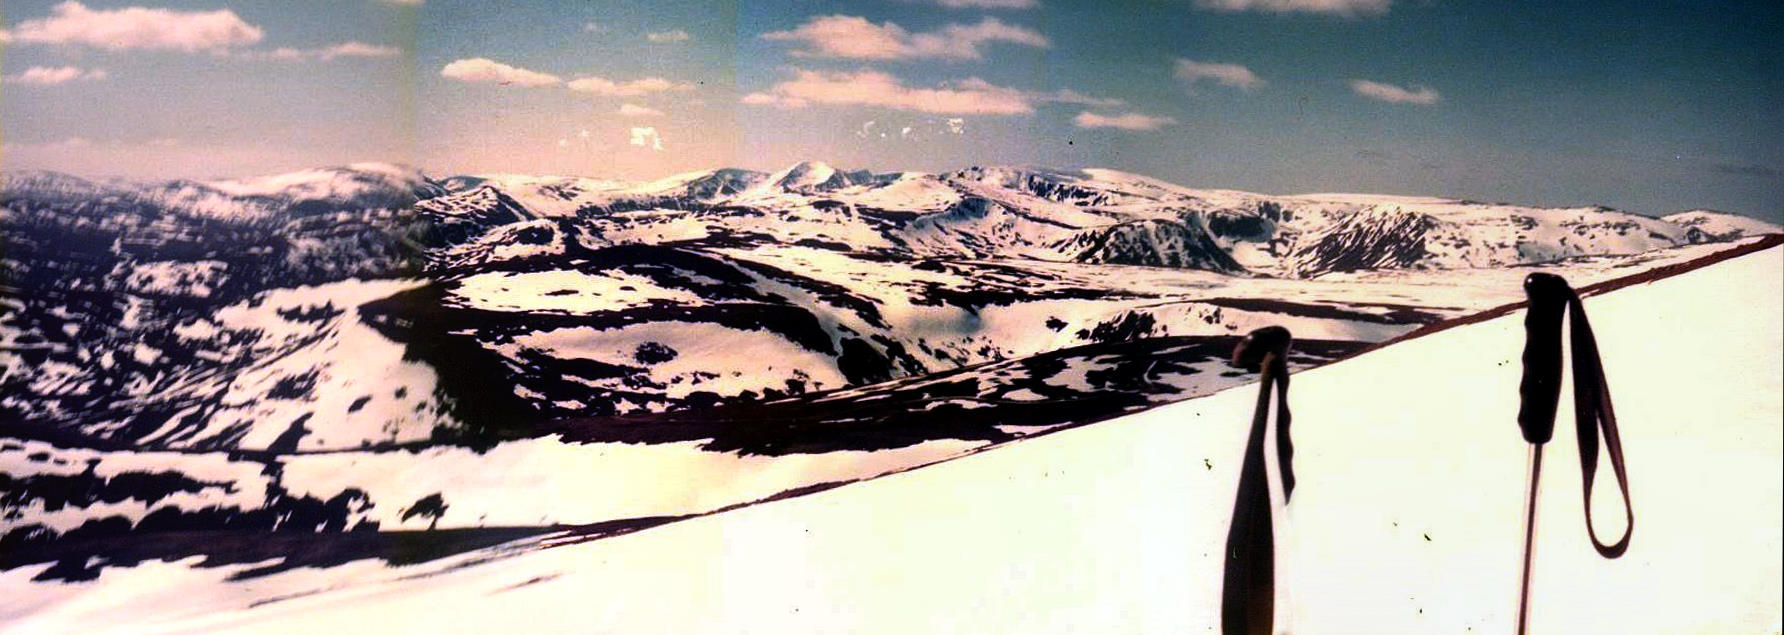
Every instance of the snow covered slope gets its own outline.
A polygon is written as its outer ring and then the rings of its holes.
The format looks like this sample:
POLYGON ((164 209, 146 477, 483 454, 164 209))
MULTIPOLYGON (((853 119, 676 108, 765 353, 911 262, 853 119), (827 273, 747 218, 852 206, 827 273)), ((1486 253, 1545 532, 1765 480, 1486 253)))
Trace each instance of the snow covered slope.
MULTIPOLYGON (((617 632, 1201 632, 1218 628, 1221 548, 1256 388, 1242 387, 1107 422, 1061 432, 902 474, 582 544, 537 550, 480 552, 415 567, 388 569, 374 562, 275 574, 247 584, 223 580, 251 564, 206 571, 159 563, 122 572, 100 589, 25 583, 33 568, 0 574, 12 594, 0 610, 25 632, 118 627, 150 631, 348 631, 389 624, 420 630, 597 630, 617 632)), ((1768 632, 1779 628, 1784 466, 1781 391, 1784 380, 1784 249, 1773 249, 1587 299, 1630 458, 1637 527, 1627 556, 1601 561, 1584 540, 1572 441, 1563 433, 1550 448, 1535 579, 1533 633, 1768 632)), ((1283 541, 1284 579, 1295 632, 1506 632, 1514 617, 1525 449, 1515 425, 1522 314, 1516 312, 1416 338, 1296 375, 1292 397, 1298 485, 1283 541)))
POLYGON ((1731 239, 1742 236, 1784 233, 1784 229, 1777 225, 1748 217, 1709 210, 1694 210, 1665 216, 1661 220, 1687 228, 1687 238, 1694 242, 1706 242, 1731 239))
MULTIPOLYGON (((437 414, 429 370, 400 362, 404 351, 363 326, 353 307, 414 284, 365 279, 419 272, 402 232, 414 223, 412 205, 438 188, 414 170, 379 164, 362 164, 237 181, 93 184, 73 178, 42 174, 7 180, 0 196, 0 389, 0 426, 10 434, 165 447, 267 447, 287 429, 332 430, 333 443, 349 446, 433 436, 438 426, 453 426, 437 414), (371 399, 368 393, 320 395, 316 392, 391 391, 416 389, 412 398, 371 399)), ((314 448, 322 437, 314 435, 299 445, 314 448)))

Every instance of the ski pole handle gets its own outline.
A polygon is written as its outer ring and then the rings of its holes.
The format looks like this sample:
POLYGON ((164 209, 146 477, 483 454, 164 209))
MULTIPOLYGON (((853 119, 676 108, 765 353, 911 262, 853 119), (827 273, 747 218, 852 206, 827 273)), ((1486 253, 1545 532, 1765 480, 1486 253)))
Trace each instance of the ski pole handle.
POLYGON ((1526 340, 1522 358, 1522 377, 1519 387, 1521 400, 1517 421, 1528 443, 1541 444, 1548 442, 1553 436, 1560 392, 1562 365, 1561 322, 1566 306, 1575 293, 1561 277, 1543 273, 1533 273, 1524 278, 1524 289, 1529 299, 1525 320, 1526 340))
POLYGON ((1253 330, 1244 337, 1235 349, 1230 362, 1232 366, 1244 369, 1251 372, 1268 371, 1262 368, 1266 356, 1271 353, 1275 353, 1280 361, 1286 362, 1287 353, 1292 337, 1288 329, 1280 326, 1268 326, 1253 330))

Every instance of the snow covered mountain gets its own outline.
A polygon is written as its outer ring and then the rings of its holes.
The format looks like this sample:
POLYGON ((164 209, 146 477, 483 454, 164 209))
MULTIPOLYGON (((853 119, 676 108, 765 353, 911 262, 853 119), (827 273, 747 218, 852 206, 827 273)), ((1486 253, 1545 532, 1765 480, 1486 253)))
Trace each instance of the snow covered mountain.
POLYGON ((362 163, 341 167, 316 169, 254 178, 206 181, 184 180, 142 185, 123 181, 90 182, 70 175, 45 172, 8 173, 0 177, 0 189, 9 201, 46 200, 128 201, 157 206, 169 212, 204 218, 243 220, 281 214, 288 215, 373 209, 398 209, 443 193, 439 186, 413 168, 379 163, 362 163))
POLYGON ((808 161, 798 163, 766 176, 756 185, 745 191, 745 197, 760 196, 767 193, 804 193, 832 191, 852 186, 872 185, 881 178, 867 171, 840 171, 825 163, 808 161))
POLYGON ((1071 253, 1074 261, 1083 263, 1135 265, 1203 270, 1233 273, 1245 270, 1199 224, 1165 220, 1138 220, 1099 228, 1075 234, 1056 246, 1062 253, 1071 253))
POLYGON ((1706 211, 1658 220, 1602 208, 1544 209, 1443 199, 1339 194, 1284 196, 1192 189, 1117 171, 1003 167, 878 174, 803 162, 772 174, 725 168, 642 182, 515 175, 465 175, 433 180, 407 168, 369 164, 242 180, 137 184, 42 173, 6 175, 0 187, 0 471, 13 492, 0 501, 0 543, 38 547, 157 529, 542 526, 599 523, 700 513, 840 478, 902 469, 1036 432, 1210 392, 1243 380, 1212 365, 1234 334, 1277 323, 1321 347, 1297 363, 1316 365, 1433 323, 1517 300, 1519 278, 1532 269, 1559 271, 1582 284, 1710 256, 1779 227, 1706 211), (595 487, 519 501, 502 495, 517 464, 584 465, 595 487), (434 459, 489 478, 413 477, 434 459), (641 470, 712 478, 663 477, 654 489, 628 488, 641 470))
MULTIPOLYGON (((1311 278, 1328 272, 1389 268, 1469 268, 1531 264, 1578 256, 1627 254, 1777 231, 1777 227, 1747 218, 1700 211, 1657 220, 1601 207, 1548 209, 1433 198, 1339 194, 1280 196, 1188 188, 1112 170, 1063 171, 1034 168, 973 168, 945 174, 849 172, 807 161, 770 174, 725 169, 643 184, 517 177, 448 180, 453 193, 423 205, 438 223, 459 224, 468 218, 488 230, 522 220, 575 217, 578 225, 604 225, 588 245, 701 238, 722 234, 783 242, 817 241, 850 251, 913 257, 1013 258, 1178 267, 1311 278), (615 216, 630 212, 667 210, 683 213, 615 216), (1204 234, 1233 260, 1213 254, 1204 234), (501 211, 517 205, 530 215, 501 211)), ((486 240, 506 243, 518 237, 500 232, 486 240)), ((485 237, 464 235, 455 244, 485 237)))
POLYGON ((1687 240, 1694 242, 1708 242, 1732 240, 1739 237, 1775 233, 1781 231, 1778 226, 1748 217, 1709 210, 1694 210, 1665 216, 1661 220, 1687 229, 1687 240))

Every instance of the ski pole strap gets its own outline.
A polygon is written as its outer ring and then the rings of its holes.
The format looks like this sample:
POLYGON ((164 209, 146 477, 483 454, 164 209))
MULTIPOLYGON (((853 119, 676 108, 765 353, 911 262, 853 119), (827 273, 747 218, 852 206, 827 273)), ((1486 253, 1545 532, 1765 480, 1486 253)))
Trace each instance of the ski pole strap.
POLYGON ((1293 449, 1289 434, 1291 418, 1287 402, 1288 378, 1286 359, 1291 337, 1283 327, 1265 327, 1248 334, 1236 348, 1232 360, 1234 366, 1262 373, 1258 398, 1242 464, 1232 520, 1226 543, 1222 598, 1222 631, 1230 635, 1271 634, 1274 614, 1274 543, 1272 509, 1269 490, 1265 442, 1272 390, 1276 392, 1277 410, 1276 448, 1285 502, 1295 486, 1292 468, 1293 449))
POLYGON ((1627 550, 1633 528, 1633 515, 1624 457, 1616 419, 1597 344, 1579 295, 1559 276, 1535 272, 1526 277, 1524 284, 1529 300, 1525 323, 1527 338, 1524 352, 1518 421, 1526 440, 1534 444, 1546 443, 1553 435, 1560 391, 1562 344, 1560 322, 1564 313, 1569 315, 1576 423, 1583 476, 1586 526, 1595 549, 1606 558, 1617 558, 1627 550), (1598 538, 1592 518, 1592 494, 1601 435, 1623 500, 1627 523, 1622 537, 1609 545, 1598 538))

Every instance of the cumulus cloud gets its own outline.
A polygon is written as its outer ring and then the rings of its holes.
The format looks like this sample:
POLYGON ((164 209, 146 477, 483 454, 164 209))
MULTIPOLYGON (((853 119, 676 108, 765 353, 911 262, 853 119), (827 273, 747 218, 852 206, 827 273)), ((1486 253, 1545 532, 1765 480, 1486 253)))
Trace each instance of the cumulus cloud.
POLYGON ((977 78, 971 78, 933 88, 909 87, 893 75, 877 71, 835 72, 792 69, 794 77, 773 85, 768 92, 745 95, 742 99, 744 104, 773 106, 784 108, 801 108, 814 105, 835 106, 866 106, 938 114, 1014 115, 1033 112, 1032 96, 1019 90, 996 86, 977 78))
POLYGON ((396 47, 369 44, 356 41, 351 41, 326 47, 307 49, 283 47, 267 51, 255 51, 244 54, 245 57, 283 61, 302 61, 307 60, 330 61, 340 58, 372 58, 393 57, 403 54, 403 49, 396 47))
POLYGON ((1358 79, 1351 82, 1351 87, 1356 94, 1372 99, 1390 103, 1430 105, 1441 101, 1441 95, 1435 90, 1422 86, 1406 88, 1390 84, 1366 80, 1358 79))
POLYGON ((562 79, 558 76, 516 67, 484 58, 459 59, 446 65, 441 72, 441 76, 460 81, 475 83, 493 83, 526 87, 552 86, 562 83, 562 79))
POLYGON ((662 116, 662 112, 654 109, 629 103, 621 105, 617 112, 622 116, 629 117, 649 117, 662 116))
POLYGON ((1073 122, 1076 126, 1087 129, 1108 128, 1135 131, 1155 130, 1167 125, 1176 123, 1175 119, 1162 116, 1152 116, 1139 113, 1125 113, 1113 115, 1102 115, 1086 111, 1074 117, 1073 122))
POLYGON ((1362 15, 1379 15, 1387 12, 1393 0, 1197 0, 1197 4, 1202 8, 1229 12, 1258 11, 1274 13, 1313 13, 1349 16, 1362 15))
POLYGON ((1237 64, 1202 62, 1180 58, 1175 61, 1175 77, 1192 85, 1205 81, 1212 81, 1222 85, 1249 91, 1266 84, 1248 68, 1237 64))
POLYGON ((859 16, 829 15, 814 17, 793 30, 764 33, 761 37, 767 40, 799 43, 802 47, 793 51, 795 56, 875 60, 931 58, 958 60, 974 60, 983 58, 982 46, 991 43, 1004 43, 1041 48, 1050 47, 1050 41, 1039 32, 988 17, 976 24, 952 24, 930 32, 913 33, 892 22, 877 24, 859 16))
POLYGON ((692 90, 692 85, 674 82, 660 77, 647 77, 630 81, 621 82, 599 77, 590 76, 576 79, 567 84, 570 90, 603 96, 618 97, 637 97, 659 92, 692 90))
POLYGON ((56 85, 79 81, 94 81, 108 78, 108 73, 102 69, 84 69, 74 66, 50 67, 34 66, 17 75, 9 75, 0 79, 7 83, 38 85, 56 85))
POLYGON ((71 0, 53 6, 49 17, 22 21, 6 35, 8 41, 33 44, 78 45, 113 51, 134 50, 170 50, 187 52, 222 51, 259 42, 265 36, 262 29, 246 22, 230 9, 205 12, 136 7, 94 10, 77 1, 71 0))
POLYGON ((662 137, 654 127, 631 127, 630 132, 630 144, 634 146, 647 147, 653 150, 659 151, 663 150, 662 137))
POLYGON ((582 28, 583 32, 588 33, 600 33, 605 32, 609 29, 607 26, 595 21, 585 22, 582 28))
POLYGON ((691 35, 685 31, 677 29, 669 31, 646 33, 646 39, 653 43, 675 43, 687 41, 691 39, 691 35))

